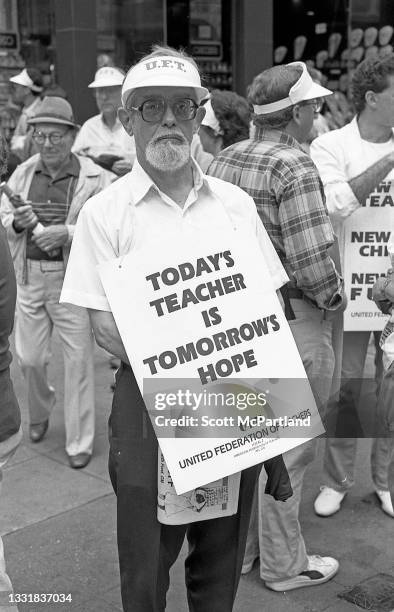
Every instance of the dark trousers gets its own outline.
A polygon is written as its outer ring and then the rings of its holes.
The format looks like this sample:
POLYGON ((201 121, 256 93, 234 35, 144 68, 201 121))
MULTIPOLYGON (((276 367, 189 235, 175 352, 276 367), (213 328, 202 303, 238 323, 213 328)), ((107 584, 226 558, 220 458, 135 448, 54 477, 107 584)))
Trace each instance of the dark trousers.
POLYGON ((231 612, 239 581, 254 490, 261 465, 251 468, 242 473, 238 513, 230 517, 197 522, 189 525, 171 526, 160 524, 157 519, 157 441, 132 371, 129 367, 123 364, 118 372, 109 426, 110 440, 109 473, 117 498, 117 531, 123 607, 125 612, 164 612, 166 604, 166 595, 169 585, 169 570, 179 554, 186 534, 189 545, 189 553, 185 563, 185 574, 189 607, 192 612, 231 612))

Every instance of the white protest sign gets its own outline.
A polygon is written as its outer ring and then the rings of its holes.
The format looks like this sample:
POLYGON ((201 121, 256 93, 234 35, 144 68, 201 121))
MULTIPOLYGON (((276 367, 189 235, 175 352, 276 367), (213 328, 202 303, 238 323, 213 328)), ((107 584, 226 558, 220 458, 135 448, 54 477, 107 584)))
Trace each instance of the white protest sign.
POLYGON ((255 236, 231 230, 220 233, 198 235, 183 232, 136 248, 124 257, 98 266, 100 277, 137 381, 140 388, 177 493, 182 493, 259 463, 300 444, 324 431, 299 353, 268 273, 265 262, 255 236))
POLYGON ((390 265, 387 247, 391 232, 394 228, 394 188, 393 181, 386 179, 377 188, 368 199, 365 205, 354 212, 344 221, 344 257, 343 268, 345 288, 348 298, 348 304, 344 314, 344 331, 382 331, 388 316, 381 313, 372 299, 372 288, 378 277, 384 275, 390 265))

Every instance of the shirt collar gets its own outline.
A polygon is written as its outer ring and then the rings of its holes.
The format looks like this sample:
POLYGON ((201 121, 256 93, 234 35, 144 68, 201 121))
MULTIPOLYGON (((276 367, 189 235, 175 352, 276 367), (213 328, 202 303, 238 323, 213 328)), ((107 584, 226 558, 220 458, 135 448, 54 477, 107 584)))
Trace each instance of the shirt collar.
POLYGON ((104 127, 109 130, 112 131, 122 128, 124 128, 123 127, 118 117, 116 117, 115 122, 113 127, 111 129, 104 121, 103 115, 104 114, 100 113, 100 119, 104 127))
POLYGON ((42 99, 38 95, 29 105, 24 107, 22 110, 22 112, 30 116, 34 116, 36 114, 37 110, 40 105, 42 101, 42 99))
POLYGON ((271 142, 275 142, 297 148, 303 150, 299 142, 292 136, 286 132, 278 129, 269 128, 265 128, 257 126, 254 135, 254 140, 266 140, 271 142))
MULTIPOLYGON (((80 167, 79 161, 75 155, 71 154, 65 164, 60 168, 60 172, 56 176, 56 180, 70 176, 79 177, 80 167)), ((49 173, 40 156, 37 164, 35 170, 35 174, 41 173, 50 176, 49 173)))
MULTIPOLYGON (((351 130, 359 139, 363 140, 363 139, 360 133, 358 122, 358 116, 356 115, 351 121, 348 125, 349 130, 351 130)), ((368 141, 364 141, 373 145, 374 144, 387 144, 388 141, 381 143, 375 143, 368 141)), ((391 140, 394 140, 394 129, 393 127, 392 132, 391 140)))
MULTIPOLYGON (((151 189, 155 190, 159 194, 160 190, 151 178, 145 171, 136 158, 130 173, 130 186, 133 196, 133 203, 138 205, 151 189)), ((203 186, 209 189, 209 185, 207 180, 201 169, 192 157, 193 187, 197 193, 203 186)))

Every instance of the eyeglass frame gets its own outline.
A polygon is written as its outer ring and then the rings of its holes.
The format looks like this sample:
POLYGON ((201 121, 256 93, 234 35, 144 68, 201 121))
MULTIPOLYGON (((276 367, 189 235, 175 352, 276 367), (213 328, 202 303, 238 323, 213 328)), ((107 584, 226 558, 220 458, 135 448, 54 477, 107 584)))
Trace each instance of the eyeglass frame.
MULTIPOLYGON (((143 101, 138 107, 130 106, 125 109, 129 111, 132 110, 138 111, 141 115, 142 119, 147 123, 156 123, 160 122, 163 118, 168 107, 170 103, 161 97, 155 98, 153 97, 143 101), (143 108, 146 103, 152 101, 157 100, 164 103, 163 111, 160 118, 152 120, 148 120, 144 118, 143 112, 143 108)), ((190 121, 195 119, 198 109, 200 105, 190 98, 186 97, 174 101, 170 107, 176 119, 182 121, 190 121), (181 102, 187 100, 193 104, 193 114, 190 118, 186 119, 179 118, 176 114, 173 107, 177 102, 181 102)))
POLYGON ((315 106, 314 111, 315 113, 319 113, 321 111, 324 104, 324 99, 322 98, 317 98, 312 100, 306 101, 302 101, 298 104, 301 106, 315 106))
POLYGON ((33 131, 32 138, 36 144, 41 145, 45 145, 47 139, 51 145, 56 145, 60 144, 68 132, 70 130, 66 130, 66 131, 62 133, 56 132, 52 132, 48 134, 45 134, 40 131, 33 131), (53 136, 58 137, 59 135, 59 139, 54 142, 52 141, 53 136), (41 141, 41 142, 37 139, 37 135, 41 141), (41 139, 44 138, 44 140, 41 139))

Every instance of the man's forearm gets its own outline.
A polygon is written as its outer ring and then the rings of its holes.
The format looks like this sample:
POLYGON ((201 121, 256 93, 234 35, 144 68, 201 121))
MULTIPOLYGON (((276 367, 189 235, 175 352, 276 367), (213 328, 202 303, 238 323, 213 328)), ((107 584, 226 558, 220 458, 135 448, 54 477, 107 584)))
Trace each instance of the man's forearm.
POLYGON ((129 365, 129 361, 124 346, 117 327, 115 321, 111 312, 107 312, 89 309, 89 314, 91 323, 96 341, 99 346, 129 365))
POLYGON ((322 248, 316 250, 310 256, 311 263, 307 266, 293 265, 293 274, 296 281, 297 287, 303 291, 307 297, 316 302, 319 308, 336 311, 340 309, 344 299, 343 284, 343 280, 336 268, 334 262, 326 250, 322 248))
POLYGON ((393 168, 394 166, 394 154, 389 154, 371 166, 361 174, 349 181, 349 184, 357 199, 361 205, 365 204, 368 197, 393 168))

